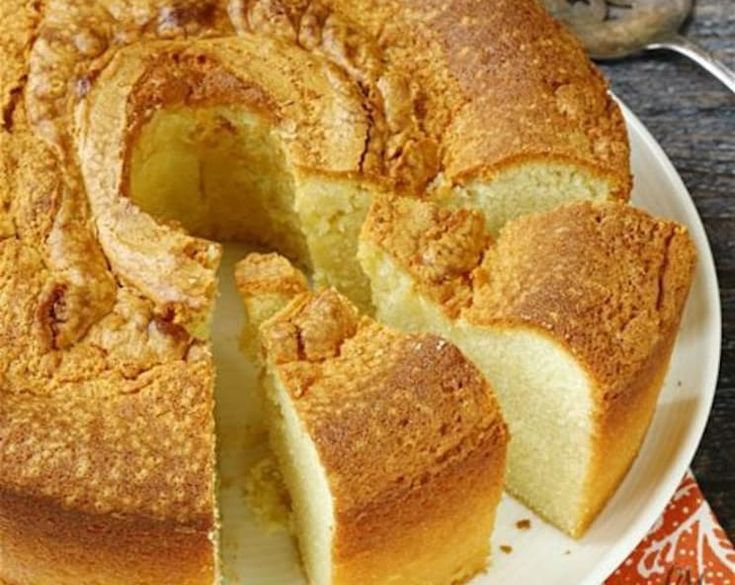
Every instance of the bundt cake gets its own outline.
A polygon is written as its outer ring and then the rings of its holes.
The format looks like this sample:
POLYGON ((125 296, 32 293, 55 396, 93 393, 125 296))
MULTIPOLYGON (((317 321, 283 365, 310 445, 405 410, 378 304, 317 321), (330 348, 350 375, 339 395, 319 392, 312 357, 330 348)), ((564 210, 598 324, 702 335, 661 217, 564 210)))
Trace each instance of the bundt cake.
MULTIPOLYGON (((506 429, 489 386, 477 369, 451 344, 434 335, 398 333, 358 314, 354 305, 333 289, 294 294, 294 279, 281 257, 250 255, 238 266, 238 286, 249 308, 262 296, 272 306, 274 290, 280 288, 282 299, 294 295, 289 304, 259 326, 266 369, 270 440, 291 496, 299 545, 309 582, 315 585, 342 584, 383 585, 387 583, 438 585, 463 582, 486 567, 492 525, 502 489, 507 438, 506 429), (279 288, 276 273, 285 275, 279 288), (264 288, 262 273, 270 275, 264 288)), ((251 323, 259 322, 265 314, 259 310, 246 316, 251 323)))
POLYGON ((360 261, 370 278, 379 320, 407 331, 430 331, 454 342, 485 374, 495 390, 512 437, 506 489, 568 534, 579 537, 610 497, 636 456, 650 421, 667 366, 692 277, 696 251, 685 228, 671 221, 659 220, 626 204, 579 202, 513 220, 502 229, 496 242, 486 235, 482 215, 474 211, 442 209, 433 203, 407 199, 375 200, 360 238, 360 261))
POLYGON ((316 284, 335 286, 362 309, 371 310, 370 286, 356 258, 359 232, 374 198, 398 195, 481 211, 492 234, 511 218, 576 199, 627 201, 631 183, 623 118, 599 74, 576 41, 533 0, 457 1, 424 0, 1 0, 0 11, 0 495, 0 580, 15 585, 102 583, 112 585, 208 585, 220 579, 217 556, 217 508, 215 496, 214 367, 208 338, 223 240, 241 240, 279 250, 310 272, 316 284))

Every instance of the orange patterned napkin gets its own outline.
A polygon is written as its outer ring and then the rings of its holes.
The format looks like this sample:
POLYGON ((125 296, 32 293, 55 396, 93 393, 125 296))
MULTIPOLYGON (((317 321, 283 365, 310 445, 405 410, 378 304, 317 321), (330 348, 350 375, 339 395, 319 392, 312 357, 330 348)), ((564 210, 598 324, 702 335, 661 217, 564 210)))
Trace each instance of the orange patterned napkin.
POLYGON ((735 585, 735 550, 704 498, 694 477, 688 472, 668 506, 642 542, 607 580, 604 585, 735 585))

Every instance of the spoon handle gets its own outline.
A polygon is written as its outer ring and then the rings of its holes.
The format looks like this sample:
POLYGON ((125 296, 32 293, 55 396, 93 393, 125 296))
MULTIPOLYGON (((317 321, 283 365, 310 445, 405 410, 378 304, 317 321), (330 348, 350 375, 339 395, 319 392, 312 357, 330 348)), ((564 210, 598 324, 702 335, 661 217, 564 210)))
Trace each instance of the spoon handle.
POLYGON ((735 94, 735 72, 718 60, 709 52, 698 44, 679 34, 671 34, 648 44, 646 48, 651 50, 662 49, 667 49, 675 51, 693 60, 712 74, 731 90, 735 94))

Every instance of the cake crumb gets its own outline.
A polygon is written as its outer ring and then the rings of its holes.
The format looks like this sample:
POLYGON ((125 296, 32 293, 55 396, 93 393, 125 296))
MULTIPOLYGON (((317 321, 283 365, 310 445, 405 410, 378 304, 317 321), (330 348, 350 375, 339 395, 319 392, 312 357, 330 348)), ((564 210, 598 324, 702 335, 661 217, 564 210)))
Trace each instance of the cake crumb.
POLYGON ((522 519, 516 522, 516 528, 520 530, 527 530, 531 528, 531 521, 528 519, 522 519))
POLYGON ((255 517, 257 523, 269 532, 281 530, 290 530, 290 502, 281 473, 273 456, 268 454, 250 469, 245 480, 244 495, 247 502, 255 517))
POLYGON ((500 545, 500 549, 503 553, 508 554, 512 553, 513 550, 511 546, 503 544, 504 545, 500 545))

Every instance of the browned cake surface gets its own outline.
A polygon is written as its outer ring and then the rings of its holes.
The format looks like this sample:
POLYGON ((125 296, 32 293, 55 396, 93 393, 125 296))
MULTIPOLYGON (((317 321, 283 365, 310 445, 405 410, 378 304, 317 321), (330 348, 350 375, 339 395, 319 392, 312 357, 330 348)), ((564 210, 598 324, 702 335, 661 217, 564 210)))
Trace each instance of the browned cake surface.
POLYGON ((308 283, 303 273, 297 269, 284 257, 276 253, 266 254, 251 253, 236 265, 235 276, 236 285, 241 295, 245 298, 269 295, 281 295, 285 297, 293 297, 308 290, 308 283))
POLYGON ((654 218, 642 210, 620 204, 598 204, 580 203, 565 206, 549 213, 523 217, 513 222, 502 232, 497 243, 486 256, 475 278, 475 293, 472 308, 465 313, 468 320, 480 324, 500 321, 532 323, 566 342, 576 356, 586 363, 607 393, 614 395, 628 388, 659 345, 676 336, 679 320, 692 278, 696 253, 687 229, 674 221, 654 218))
POLYGON ((426 112, 425 126, 429 135, 440 142, 439 165, 451 180, 461 182, 476 176, 491 176, 501 167, 523 159, 548 158, 576 163, 609 178, 617 185, 616 195, 627 198, 631 183, 627 160, 629 153, 623 119, 617 107, 605 91, 605 81, 587 58, 579 44, 533 0, 500 0, 489 4, 476 0, 446 2, 442 0, 347 0, 344 4, 349 14, 381 34, 386 41, 386 52, 395 63, 395 70, 411 71, 414 81, 410 86, 425 103, 416 113, 420 117, 426 112))
POLYGON ((9 513, 0 515, 0 544, 3 555, 3 576, 0 581, 4 585, 76 585, 87 583, 106 585, 134 583, 138 585, 200 585, 213 582, 213 572, 211 544, 205 532, 179 529, 176 525, 143 518, 132 519, 81 513, 59 507, 54 501, 0 494, 0 509, 9 513))
MULTIPOLYGON (((376 574, 401 571, 420 561, 410 557, 413 553, 422 559, 459 555, 466 549, 458 540, 456 549, 446 544, 457 536, 448 533, 450 525, 462 527, 472 514, 476 530, 481 531, 484 550, 489 522, 502 481, 506 432, 497 404, 483 376, 455 347, 437 336, 400 334, 357 314, 354 308, 335 291, 328 289, 314 295, 305 293, 261 328, 269 360, 275 364, 277 375, 291 394, 300 417, 316 445, 332 491, 337 527, 334 549, 337 583, 341 570, 355 578, 364 571, 366 582, 379 583, 376 574)), ((474 540, 475 535, 463 534, 463 538, 474 540)))
MULTIPOLYGON (((96 2, 73 5, 66 0, 48 0, 47 17, 32 57, 30 84, 33 94, 28 101, 32 120, 53 138, 66 126, 69 106, 94 86, 94 73, 104 66, 120 46, 151 38, 216 37, 248 33, 278 38, 282 45, 295 45, 330 63, 330 83, 354 88, 344 97, 360 101, 341 113, 352 121, 349 132, 367 139, 357 168, 393 178, 402 184, 421 186, 443 167, 451 178, 473 175, 520 158, 545 156, 575 161, 612 178, 619 186, 619 196, 626 196, 630 180, 627 169, 627 143, 621 114, 605 91, 605 83, 572 36, 550 18, 535 0, 500 0, 491 6, 472 0, 451 3, 404 0, 357 0, 257 2, 234 3, 228 11, 224 1, 141 2, 132 10, 124 4, 104 5, 96 2), (365 110, 369 114, 367 130, 357 122, 365 110)), ((303 82, 303 76, 277 60, 268 67, 271 77, 286 84, 303 82)), ((323 133, 344 140, 344 128, 326 128, 323 133)), ((301 144, 303 149, 319 150, 319 139, 316 145, 301 144)), ((313 130, 300 118, 301 130, 313 130)), ((238 52, 237 44, 230 44, 230 51, 238 52)))
POLYGON ((204 583, 213 581, 213 557, 209 534, 214 527, 212 368, 208 350, 175 326, 155 316, 149 303, 123 288, 112 311, 90 329, 84 340, 65 352, 56 348, 44 293, 54 280, 36 252, 11 238, 0 243, 0 259, 15 268, 0 277, 0 304, 13 310, 0 312, 0 391, 0 541, 2 574, 14 583, 74 584, 93 578, 102 583, 204 583))

